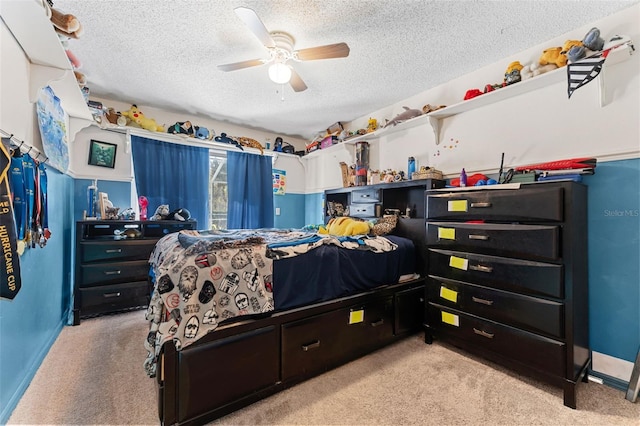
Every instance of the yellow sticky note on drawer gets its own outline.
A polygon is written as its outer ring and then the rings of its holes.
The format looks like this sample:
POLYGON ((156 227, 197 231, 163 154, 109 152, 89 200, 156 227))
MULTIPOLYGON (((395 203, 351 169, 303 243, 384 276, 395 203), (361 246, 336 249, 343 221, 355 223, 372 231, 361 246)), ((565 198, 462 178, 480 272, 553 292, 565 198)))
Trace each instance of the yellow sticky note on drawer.
POLYGON ((448 211, 451 212, 467 212, 468 210, 468 205, 467 200, 450 200, 452 201, 448 201, 448 211))
POLYGON ((463 270, 467 271, 468 267, 468 259, 456 257, 457 256, 451 256, 450 259, 449 266, 455 268, 463 270))
POLYGON ((441 311, 441 314, 442 322, 448 324, 458 327, 459 327, 459 319, 458 315, 452 314, 447 312, 441 311))
POLYGON ((455 240, 455 229, 453 228, 446 228, 438 227, 438 238, 441 239, 455 240))
POLYGON ((447 288, 443 286, 441 286, 440 291, 440 297, 444 299, 448 300, 452 302, 457 303, 457 300, 458 292, 447 288))
POLYGON ((355 311, 351 311, 349 317, 349 324, 353 324, 360 323, 364 321, 364 310, 359 310, 355 311))

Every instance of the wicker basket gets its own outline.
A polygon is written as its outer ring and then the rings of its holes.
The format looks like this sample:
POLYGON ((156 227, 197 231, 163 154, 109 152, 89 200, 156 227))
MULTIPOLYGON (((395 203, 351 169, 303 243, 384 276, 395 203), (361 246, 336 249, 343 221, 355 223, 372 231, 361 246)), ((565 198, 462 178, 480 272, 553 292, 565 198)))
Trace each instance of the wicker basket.
POLYGON ((417 171, 412 173, 412 180, 427 179, 443 179, 443 175, 441 171, 437 170, 438 169, 429 168, 429 169, 417 171))

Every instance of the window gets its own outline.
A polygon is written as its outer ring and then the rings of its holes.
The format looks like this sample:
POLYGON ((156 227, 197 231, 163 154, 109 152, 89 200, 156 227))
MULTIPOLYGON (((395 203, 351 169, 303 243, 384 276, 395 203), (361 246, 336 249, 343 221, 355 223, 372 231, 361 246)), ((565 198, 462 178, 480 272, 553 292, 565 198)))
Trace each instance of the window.
POLYGON ((227 229, 227 208, 228 204, 227 191, 227 161, 226 152, 210 150, 209 165, 210 165, 209 174, 209 197, 210 225, 209 229, 227 229))

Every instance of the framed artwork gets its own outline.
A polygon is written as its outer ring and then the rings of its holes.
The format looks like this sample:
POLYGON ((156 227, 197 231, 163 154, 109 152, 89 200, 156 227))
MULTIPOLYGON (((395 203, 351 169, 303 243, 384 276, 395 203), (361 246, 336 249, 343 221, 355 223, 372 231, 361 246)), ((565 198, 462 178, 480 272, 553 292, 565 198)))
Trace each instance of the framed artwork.
POLYGON ((103 142, 91 139, 90 144, 88 164, 91 165, 114 168, 115 164, 117 145, 111 143, 103 142))

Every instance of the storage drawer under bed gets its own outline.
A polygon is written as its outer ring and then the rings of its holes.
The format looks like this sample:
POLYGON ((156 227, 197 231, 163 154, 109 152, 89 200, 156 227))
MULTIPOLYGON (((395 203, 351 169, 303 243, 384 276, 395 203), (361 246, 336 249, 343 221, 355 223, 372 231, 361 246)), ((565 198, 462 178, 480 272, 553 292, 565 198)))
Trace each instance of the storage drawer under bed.
POLYGON ((282 325, 282 381, 297 377, 306 377, 327 370, 357 357, 367 350, 393 338, 393 327, 394 313, 392 296, 347 308, 336 310, 282 325))

